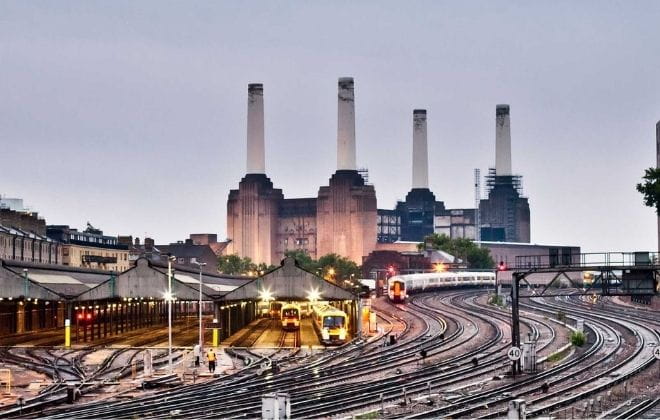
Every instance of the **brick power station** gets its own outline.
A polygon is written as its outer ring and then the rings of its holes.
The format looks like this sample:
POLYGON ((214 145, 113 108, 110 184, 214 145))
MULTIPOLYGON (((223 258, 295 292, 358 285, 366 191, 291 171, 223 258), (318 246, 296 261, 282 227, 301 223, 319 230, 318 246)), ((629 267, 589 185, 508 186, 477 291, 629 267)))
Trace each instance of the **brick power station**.
MULTIPOLYGON (((378 209, 375 188, 366 182, 356 165, 355 108, 354 82, 352 78, 339 78, 338 90, 337 170, 330 178, 327 186, 320 186, 317 197, 285 199, 281 189, 276 189, 265 171, 263 84, 249 84, 248 89, 247 155, 247 173, 240 182, 238 188, 230 191, 227 206, 227 234, 229 239, 228 252, 251 258, 254 262, 279 263, 287 250, 304 249, 313 259, 332 252, 359 263, 374 250, 385 249, 387 243, 399 241, 422 241, 425 236, 435 232, 454 237, 476 238, 475 209, 446 209, 442 201, 438 201, 428 187, 428 155, 426 110, 413 110, 413 161, 412 188, 404 201, 398 203, 395 209, 378 209)), ((520 177, 511 173, 511 146, 509 112, 509 105, 498 105, 496 112, 496 166, 487 176, 488 198, 480 201, 480 232, 484 240, 515 242, 530 242, 529 203, 520 190, 520 177)))

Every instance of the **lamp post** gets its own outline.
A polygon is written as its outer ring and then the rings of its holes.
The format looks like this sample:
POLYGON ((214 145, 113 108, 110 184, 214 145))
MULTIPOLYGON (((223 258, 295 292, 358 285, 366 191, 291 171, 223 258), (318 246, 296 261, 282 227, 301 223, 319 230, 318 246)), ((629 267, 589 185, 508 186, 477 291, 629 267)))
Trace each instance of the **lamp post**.
POLYGON ((172 358, 172 297, 172 262, 176 261, 176 256, 168 256, 168 290, 167 294, 168 306, 168 368, 170 375, 173 371, 172 358))
POLYGON ((195 261, 194 263, 199 266, 199 324, 199 339, 200 355, 203 348, 203 341, 202 320, 202 287, 203 285, 202 270, 206 263, 200 262, 195 261))

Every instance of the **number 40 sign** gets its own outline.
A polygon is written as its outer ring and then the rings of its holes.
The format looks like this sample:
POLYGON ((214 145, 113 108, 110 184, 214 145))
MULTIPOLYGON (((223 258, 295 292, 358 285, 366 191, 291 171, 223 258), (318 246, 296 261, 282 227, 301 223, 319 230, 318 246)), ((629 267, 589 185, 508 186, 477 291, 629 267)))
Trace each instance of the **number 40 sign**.
POLYGON ((653 354, 656 359, 660 360, 660 347, 655 347, 653 351, 653 354))
POLYGON ((507 355, 510 360, 515 361, 521 358, 521 350, 517 347, 513 346, 508 350, 507 355))

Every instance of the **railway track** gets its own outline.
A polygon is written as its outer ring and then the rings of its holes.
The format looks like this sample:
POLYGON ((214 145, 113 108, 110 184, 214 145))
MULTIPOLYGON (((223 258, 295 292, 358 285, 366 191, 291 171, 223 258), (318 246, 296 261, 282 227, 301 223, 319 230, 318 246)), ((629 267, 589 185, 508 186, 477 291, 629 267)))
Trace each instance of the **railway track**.
MULTIPOLYGON (((596 339, 590 349, 582 355, 546 372, 517 382, 463 398, 443 407, 411 415, 410 418, 425 418, 437 416, 490 418, 506 415, 506 408, 501 406, 510 399, 528 396, 527 404, 532 407, 527 413, 531 416, 545 415, 576 401, 586 398, 594 393, 611 386, 637 373, 649 362, 639 361, 638 357, 644 346, 644 339, 632 353, 617 362, 611 362, 614 355, 618 353, 622 346, 620 334, 609 323, 616 323, 617 319, 599 315, 600 321, 591 321, 585 324, 590 328, 596 339), (616 339, 616 347, 593 359, 606 344, 606 339, 616 339), (629 371, 617 374, 615 379, 610 379, 609 375, 619 371, 626 365, 631 366, 629 371), (596 368, 608 363, 612 365, 597 373, 593 373, 596 368), (504 392, 508 392, 507 397, 503 398, 504 392), (543 392, 544 388, 553 392, 543 392), (485 405, 489 410, 482 410, 485 405), (590 373, 584 375, 585 371, 590 373)), ((561 305, 562 310, 577 316, 586 317, 591 313, 561 305)), ((630 331, 637 327, 632 323, 619 321, 617 325, 630 331)), ((646 329, 647 337, 656 332, 646 329)), ((556 311, 559 307, 551 304, 552 311, 556 311)), ((523 305, 532 308, 533 305, 523 305)))
POLYGON ((299 329, 292 331, 282 330, 280 336, 278 340, 278 347, 283 348, 298 348, 301 341, 300 338, 300 330, 299 329))
MULTIPOLYGON (((332 365, 318 364, 317 367, 293 369, 271 377, 266 383, 259 384, 261 378, 253 378, 249 382, 241 379, 239 387, 228 379, 214 386, 221 390, 223 395, 204 398, 199 395, 212 395, 213 391, 209 389, 190 391, 191 397, 187 397, 188 392, 176 394, 176 404, 157 405, 142 401, 141 406, 150 405, 148 415, 166 415, 174 410, 182 416, 219 417, 256 417, 260 411, 260 394, 272 390, 289 390, 293 396, 293 415, 297 417, 306 416, 305 410, 312 410, 312 416, 325 416, 329 411, 340 412, 347 411, 348 405, 357 407, 370 404, 370 400, 350 401, 365 394, 365 384, 360 381, 354 383, 346 382, 347 377, 362 377, 366 374, 371 374, 382 366, 391 366, 405 357, 415 361, 419 359, 420 344, 428 342, 426 334, 419 334, 419 341, 398 344, 355 361, 350 360, 340 365, 332 365), (339 385, 332 385, 343 380, 339 385)), ((397 379, 396 383, 392 384, 392 378, 385 378, 375 382, 378 386, 387 388, 395 394, 399 394, 409 378, 402 374, 397 379)), ((462 328, 457 328, 456 335, 449 334, 444 340, 439 340, 440 331, 435 331, 436 343, 426 344, 430 350, 434 350, 435 346, 450 346, 463 332, 462 328)), ((464 359, 465 366, 471 366, 473 354, 465 354, 447 361, 444 367, 447 372, 458 359, 464 359)), ((134 413, 133 408, 124 406, 108 408, 105 415, 121 416, 125 409, 127 413, 134 413)), ((94 417, 104 416, 102 412, 96 411, 68 413, 87 416, 94 412, 94 417)), ((427 374, 439 374, 433 365, 426 369, 427 374)), ((502 334, 496 337, 495 343, 499 343, 502 334)))
MULTIPOLYGON (((185 386, 128 402, 95 403, 62 412, 50 412, 48 416, 53 418, 80 417, 106 418, 136 416, 165 417, 197 417, 202 418, 225 417, 251 418, 260 416, 262 394, 275 391, 288 391, 292 397, 292 416, 297 417, 328 417, 378 407, 380 400, 385 404, 400 403, 412 406, 410 397, 444 391, 465 389, 470 383, 497 376, 509 368, 505 353, 509 346, 508 313, 476 303, 475 297, 484 292, 464 291, 414 297, 408 305, 408 316, 413 314, 423 320, 425 328, 400 336, 397 345, 384 347, 378 342, 366 343, 355 341, 312 358, 300 359, 309 363, 293 366, 278 373, 256 368, 263 363, 245 351, 235 350, 255 359, 249 366, 232 375, 204 384, 185 386), (421 350, 425 350, 427 359, 433 361, 431 365, 421 363, 421 350)), ((524 382, 489 381, 487 385, 493 389, 460 396, 460 390, 442 406, 419 413, 408 413, 413 418, 448 415, 489 416, 481 409, 485 403, 499 414, 509 399, 523 395, 530 399, 530 414, 542 415, 571 403, 558 392, 572 386, 578 391, 590 384, 564 379, 577 372, 596 368, 606 361, 604 348, 621 355, 620 343, 607 340, 621 335, 608 323, 586 322, 594 338, 588 356, 570 358, 559 365, 564 371, 551 369, 524 382), (539 389, 548 381, 551 392, 544 394, 539 389), (509 396, 502 398, 502 392, 510 392, 509 396)), ((537 304, 524 313, 522 331, 542 338, 542 348, 555 340, 554 327, 542 320, 543 315, 527 316, 527 312, 539 309, 537 304)), ((394 309, 384 318, 404 319, 394 309)), ((613 365, 623 362, 620 356, 613 365)), ((544 308, 555 313, 557 308, 544 308)))

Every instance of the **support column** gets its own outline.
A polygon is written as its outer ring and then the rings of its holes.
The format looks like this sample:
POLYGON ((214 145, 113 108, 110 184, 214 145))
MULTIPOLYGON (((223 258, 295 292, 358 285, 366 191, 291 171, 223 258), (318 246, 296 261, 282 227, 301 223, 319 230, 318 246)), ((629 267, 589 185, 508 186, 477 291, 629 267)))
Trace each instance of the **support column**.
POLYGON ((23 302, 16 302, 16 310, 17 314, 16 321, 16 332, 19 333, 24 333, 25 331, 25 306, 23 302))
POLYGON ((65 319, 71 319, 71 315, 66 313, 66 304, 62 302, 58 302, 57 305, 57 321, 56 326, 59 327, 63 327, 65 319))
POLYGON ((101 339, 101 319, 102 321, 101 314, 102 312, 101 305, 97 305, 100 307, 98 309, 94 308, 95 314, 94 318, 93 316, 93 321, 96 326, 97 335, 97 339, 101 339))
MULTIPOLYGON (((512 345, 520 349, 520 334, 519 311, 519 284, 521 275, 518 273, 513 273, 512 280, 512 286, 511 294, 512 302, 512 323, 511 327, 512 337, 512 345)), ((521 372, 520 359, 512 362, 512 372, 514 376, 521 372)))

